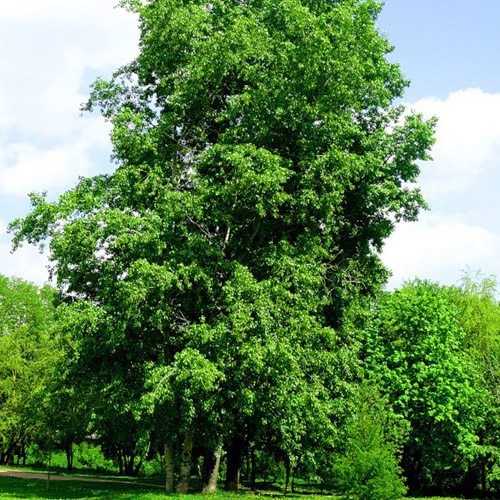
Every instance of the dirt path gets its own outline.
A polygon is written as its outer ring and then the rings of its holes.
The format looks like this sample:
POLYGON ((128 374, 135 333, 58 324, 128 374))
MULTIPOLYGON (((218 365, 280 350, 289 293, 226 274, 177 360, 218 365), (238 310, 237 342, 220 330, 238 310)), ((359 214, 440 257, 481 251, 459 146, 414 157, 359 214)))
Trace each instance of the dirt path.
MULTIPOLYGON (((66 476, 54 475, 50 474, 50 480, 65 481, 79 481, 101 483, 127 484, 132 485, 155 487, 160 488, 164 488, 163 485, 122 480, 104 479, 87 477, 77 476, 66 476)), ((47 480, 47 473, 37 473, 16 471, 7 469, 0 469, 0 477, 9 477, 27 479, 32 479, 47 480)))

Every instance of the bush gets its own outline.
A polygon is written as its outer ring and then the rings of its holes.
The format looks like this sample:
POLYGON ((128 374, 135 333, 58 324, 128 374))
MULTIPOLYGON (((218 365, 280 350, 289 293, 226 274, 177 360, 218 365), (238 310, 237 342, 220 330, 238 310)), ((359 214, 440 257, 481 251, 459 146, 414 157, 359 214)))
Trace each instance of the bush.
POLYGON ((105 458, 99 445, 90 444, 85 441, 75 446, 73 450, 74 454, 75 465, 94 470, 105 471, 112 471, 116 469, 116 467, 112 461, 105 458))
POLYGON ((140 471, 140 475, 149 477, 154 476, 164 476, 164 467, 160 456, 157 452, 154 457, 150 460, 144 461, 142 464, 140 471))
POLYGON ((334 483, 346 500, 395 500, 401 498, 406 492, 399 465, 400 453, 400 445, 404 432, 404 425, 396 420, 389 408, 376 389, 365 384, 360 389, 356 401, 356 407, 352 421, 349 426, 348 438, 344 451, 337 459, 333 468, 334 476, 334 483))

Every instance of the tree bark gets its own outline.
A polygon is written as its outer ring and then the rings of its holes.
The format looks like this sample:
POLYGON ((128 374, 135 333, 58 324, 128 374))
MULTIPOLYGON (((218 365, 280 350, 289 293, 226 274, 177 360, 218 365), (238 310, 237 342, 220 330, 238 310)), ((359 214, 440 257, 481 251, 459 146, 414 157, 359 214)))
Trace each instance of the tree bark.
POLYGON ((187 493, 189 488, 189 482, 191 471, 191 459, 193 443, 193 431, 191 430, 185 433, 183 447, 181 455, 181 461, 180 468, 179 481, 176 487, 176 493, 187 493))
POLYGON ((286 495, 287 494, 290 478, 290 460, 288 456, 286 456, 284 461, 285 471, 285 482, 284 493, 282 494, 286 495))
POLYGON ((142 455, 139 460, 133 471, 133 476, 138 476, 144 459, 144 455, 142 455))
POLYGON ((240 470, 243 445, 242 436, 236 435, 227 450, 227 462, 225 486, 225 491, 238 491, 240 484, 240 470))
POLYGON ((123 460, 122 456, 121 451, 118 452, 119 470, 119 475, 122 476, 123 474, 123 460))
POLYGON ((174 459, 173 444, 170 442, 164 446, 165 460, 165 488, 167 492, 174 492, 174 459))
POLYGON ((72 442, 71 440, 66 443, 65 449, 67 461, 67 469, 68 471, 72 471, 73 467, 73 449, 72 442))
POLYGON ((253 446, 250 453, 251 457, 251 490, 255 492, 256 486, 256 466, 255 453, 255 449, 253 446))
POLYGON ((292 472, 291 489, 291 493, 294 494, 295 492, 295 481, 296 475, 300 462, 300 457, 297 457, 296 463, 294 467, 293 468, 292 472))
POLYGON ((134 474, 134 465, 135 455, 133 452, 132 454, 128 456, 124 453, 124 471, 126 476, 133 476, 134 474))
POLYGON ((219 438, 218 443, 215 449, 211 452, 205 454, 203 466, 203 486, 202 493, 214 493, 216 489, 221 455, 222 451, 222 438, 219 438))

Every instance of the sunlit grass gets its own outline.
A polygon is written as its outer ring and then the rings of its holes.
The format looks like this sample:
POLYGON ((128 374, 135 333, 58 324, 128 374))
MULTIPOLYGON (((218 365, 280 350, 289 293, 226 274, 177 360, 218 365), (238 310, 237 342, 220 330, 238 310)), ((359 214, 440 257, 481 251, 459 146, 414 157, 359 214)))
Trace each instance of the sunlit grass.
MULTIPOLYGON (((236 500, 250 500, 257 499, 282 498, 283 494, 278 491, 269 491, 253 492, 245 491, 238 493, 219 492, 208 497, 200 494, 193 494, 180 496, 168 494, 157 488, 130 484, 71 481, 51 481, 49 491, 47 491, 47 484, 45 480, 39 479, 27 479, 0 477, 0 500, 33 500, 37 499, 82 500, 164 500, 169 498, 187 500, 236 500)), ((326 495, 299 495, 287 495, 288 498, 302 498, 306 500, 324 500, 328 498, 339 498, 326 495)), ((413 498, 410 500, 460 500, 455 498, 445 497, 429 497, 425 498, 413 498)))

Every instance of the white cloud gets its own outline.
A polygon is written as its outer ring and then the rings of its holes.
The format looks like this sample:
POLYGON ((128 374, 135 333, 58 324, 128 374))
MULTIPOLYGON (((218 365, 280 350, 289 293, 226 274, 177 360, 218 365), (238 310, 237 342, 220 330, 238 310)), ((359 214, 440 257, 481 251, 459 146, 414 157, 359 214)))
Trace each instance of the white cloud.
POLYGON ((500 275, 500 227, 498 223, 500 180, 500 94, 488 94, 479 89, 469 89, 451 93, 445 101, 432 98, 421 100, 409 107, 428 116, 437 115, 439 119, 432 162, 425 162, 422 166, 422 174, 419 181, 424 196, 431 204, 431 212, 423 213, 417 223, 400 224, 387 242, 382 256, 385 263, 394 272, 389 286, 399 286, 404 279, 423 278, 447 284, 457 283, 465 268, 479 269, 488 274, 500 275))
MULTIPOLYGON (((0 67, 0 195, 0 215, 8 220, 25 215, 27 192, 46 190, 53 195, 73 186, 79 176, 95 174, 109 168, 109 128, 101 119, 94 116, 80 117, 80 104, 86 100, 90 83, 98 76, 109 77, 112 71, 133 59, 137 54, 138 29, 136 17, 122 9, 114 9, 119 0, 18 0, 3 4, 0 20, 0 46, 2 50, 2 63, 0 67)), ((3 235, 0 239, 0 272, 7 275, 14 274, 41 284, 47 277, 45 257, 29 246, 10 255, 9 236, 5 235, 5 223, 1 222, 0 228, 3 235)))
POLYGON ((464 192, 474 184, 481 183, 483 176, 497 171, 500 164, 500 94, 488 94, 479 89, 468 89, 451 93, 445 101, 428 97, 408 106, 428 117, 435 115, 439 120, 436 131, 436 142, 432 154, 434 161, 424 166, 420 182, 430 198, 440 197, 444 194, 455 192, 464 192))
POLYGON ((28 135, 41 139, 60 140, 69 138, 79 127, 79 106, 86 98, 89 75, 95 76, 102 74, 108 76, 111 71, 128 62, 137 54, 137 40, 138 34, 136 17, 122 9, 114 10, 115 0, 29 1, 8 2, 7 13, 3 8, 0 20, 0 45, 2 49, 2 66, 0 70, 0 131, 8 138, 14 135, 28 135))
MULTIPOLYGON (((8 243, 0 243, 0 273, 6 276, 16 276, 35 283, 40 286, 48 281, 48 272, 47 268, 48 260, 46 255, 42 255, 35 247, 29 246, 22 247, 15 252, 11 254, 11 245, 8 243)), ((4 220, 0 219, 0 241, 8 241, 7 230, 7 225, 4 220)))
POLYGON ((480 269, 487 274, 494 274, 500 276, 500 235, 489 231, 482 227, 469 225, 461 221, 459 216, 444 216, 439 214, 425 213, 417 224, 407 223, 401 224, 387 243, 383 253, 383 260, 394 273, 389 283, 390 287, 399 287, 404 280, 416 277, 440 282, 444 284, 456 284, 467 267, 474 269, 480 269))
POLYGON ((37 249, 31 246, 26 246, 19 249, 15 252, 11 254, 11 246, 8 244, 0 244, 0 273, 6 276, 16 276, 28 281, 33 282, 40 286, 48 281, 48 272, 47 267, 48 261, 47 256, 39 253, 37 249))
MULTIPOLYGON (((41 3, 40 0, 18 0, 15 2, 7 2, 2 7, 2 18, 23 17, 32 14, 37 14, 46 10, 61 9, 68 8, 68 4, 67 0, 45 0, 41 3)), ((71 6, 76 6, 84 3, 90 6, 92 4, 96 6, 102 1, 100 0, 71 0, 71 6)))
POLYGON ((46 149, 34 147, 30 142, 25 142, 9 144, 0 150, 0 192, 22 196, 34 191, 38 192, 46 190, 50 192, 59 192, 75 184, 79 176, 89 176, 96 173, 102 165, 95 165, 91 159, 91 152, 99 147, 106 147, 108 143, 109 126, 101 119, 86 120, 86 128, 81 129, 81 134, 73 141, 66 143, 62 143, 46 149))

